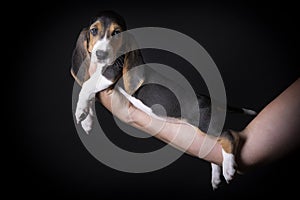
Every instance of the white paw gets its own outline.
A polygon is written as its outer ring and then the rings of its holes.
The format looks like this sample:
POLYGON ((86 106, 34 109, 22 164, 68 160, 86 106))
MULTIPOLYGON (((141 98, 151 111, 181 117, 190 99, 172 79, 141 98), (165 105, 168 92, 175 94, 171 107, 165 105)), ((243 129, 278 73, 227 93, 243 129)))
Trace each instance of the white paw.
POLYGON ((92 129, 93 124, 93 120, 91 116, 90 115, 89 113, 86 118, 82 121, 81 122, 82 127, 87 134, 89 134, 92 129))
POLYGON ((94 113, 92 109, 93 108, 90 108, 89 113, 85 119, 81 122, 82 127, 87 134, 89 134, 92 129, 95 116, 94 117, 94 113))
POLYGON ((227 153, 222 149, 223 161, 222 165, 223 169, 223 175, 227 183, 229 183, 233 178, 235 174, 236 170, 235 168, 236 166, 235 158, 233 154, 227 153))
POLYGON ((81 101, 79 100, 77 104, 76 111, 75 110, 75 115, 77 123, 78 123, 84 120, 87 116, 89 112, 89 103, 85 101, 81 101))
POLYGON ((211 183, 214 191, 215 190, 216 190, 221 182, 221 177, 220 179, 221 173, 221 166, 219 166, 213 163, 211 163, 212 171, 211 183))

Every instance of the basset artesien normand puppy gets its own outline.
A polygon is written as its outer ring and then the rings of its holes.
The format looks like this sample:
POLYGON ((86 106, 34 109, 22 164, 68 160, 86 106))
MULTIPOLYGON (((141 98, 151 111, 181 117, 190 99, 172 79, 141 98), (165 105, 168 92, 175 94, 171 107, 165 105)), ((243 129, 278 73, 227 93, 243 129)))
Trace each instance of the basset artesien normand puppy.
MULTIPOLYGON (((87 133, 92 129, 92 125, 94 114, 91 104, 95 98, 95 94, 100 91, 108 88, 114 86, 117 81, 122 79, 122 84, 116 88, 136 107, 148 113, 151 112, 155 115, 160 116, 160 113, 152 109, 151 106, 157 104, 162 105, 165 111, 167 117, 182 119, 180 105, 175 95, 167 88, 162 85, 156 84, 143 84, 147 78, 148 81, 155 77, 165 78, 159 75, 152 69, 132 70, 137 66, 145 64, 140 50, 136 50, 121 54, 128 42, 125 38, 119 37, 120 33, 127 30, 125 20, 118 14, 112 11, 102 11, 93 19, 88 27, 83 29, 79 35, 73 55, 71 73, 75 79, 82 87, 79 96, 75 114, 76 119, 87 133)), ((227 183, 234 177, 236 171, 235 152, 237 149, 239 141, 239 136, 228 130, 224 130, 219 137, 217 141, 221 144, 222 148, 223 161, 221 166, 212 163, 212 177, 211 181, 213 189, 217 188, 221 181, 221 170, 227 183)), ((207 133, 208 127, 211 121, 211 99, 204 95, 197 94, 197 102, 193 102, 184 95, 180 96, 182 102, 191 108, 189 113, 184 120, 197 127, 203 132, 207 133), (195 122, 192 118, 200 111, 200 122, 195 122), (197 109, 192 108, 197 105, 197 109)), ((257 114, 252 110, 227 106, 227 112, 239 113, 251 115, 257 114)), ((217 115, 214 120, 214 123, 218 123, 217 115)))

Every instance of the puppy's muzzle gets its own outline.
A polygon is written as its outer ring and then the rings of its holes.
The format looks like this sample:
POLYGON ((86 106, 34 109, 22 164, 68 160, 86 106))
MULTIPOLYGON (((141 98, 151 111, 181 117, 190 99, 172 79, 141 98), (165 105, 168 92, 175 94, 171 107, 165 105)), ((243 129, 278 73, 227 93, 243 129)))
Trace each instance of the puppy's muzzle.
POLYGON ((97 59, 101 61, 102 60, 104 60, 108 58, 109 53, 106 51, 101 50, 97 50, 96 53, 97 59))

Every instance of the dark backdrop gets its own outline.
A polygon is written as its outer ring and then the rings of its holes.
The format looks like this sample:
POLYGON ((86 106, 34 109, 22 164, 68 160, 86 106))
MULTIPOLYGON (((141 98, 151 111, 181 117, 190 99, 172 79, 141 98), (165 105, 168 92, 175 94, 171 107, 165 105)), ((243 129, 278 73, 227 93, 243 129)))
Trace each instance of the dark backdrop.
MULTIPOLYGON (((297 28, 299 24, 296 5, 286 1, 284 3, 264 2, 239 3, 235 2, 225 3, 209 1, 195 4, 186 2, 162 4, 162 2, 145 1, 138 3, 131 2, 99 1, 63 2, 44 1, 37 3, 24 5, 18 4, 17 20, 7 19, 8 23, 5 30, 10 37, 4 38, 13 47, 12 69, 15 80, 11 85, 16 86, 14 102, 16 116, 15 123, 11 129, 16 142, 13 150, 16 154, 10 160, 12 172, 7 185, 14 189, 13 194, 20 194, 24 197, 95 197, 100 198, 105 196, 127 198, 166 197, 171 196, 187 198, 194 197, 198 199, 251 196, 256 197, 284 194, 297 194, 297 185, 290 181, 299 179, 295 164, 298 158, 297 151, 281 160, 238 177, 229 185, 223 184, 219 190, 213 192, 210 185, 210 166, 208 162, 185 155, 169 166, 158 171, 142 174, 133 174, 116 171, 97 161, 83 146, 77 134, 73 120, 71 102, 72 89, 74 81, 69 73, 72 53, 79 32, 99 10, 111 9, 120 13, 126 20, 129 28, 153 26, 169 28, 182 32, 199 42, 211 56, 217 65, 223 78, 226 89, 228 101, 232 105, 249 107, 259 111, 288 86, 299 76, 297 57, 299 41, 297 28)), ((115 125, 110 114, 98 104, 99 119, 109 137, 119 146, 137 151, 142 151, 161 146, 161 142, 155 139, 141 140, 131 138, 120 131, 115 125)), ((201 76, 195 74, 191 66, 177 56, 166 52, 151 50, 145 51, 146 61, 163 63, 178 69, 190 81, 197 91, 206 92, 205 84, 202 83, 201 76)), ((227 117, 227 125, 234 129, 240 130, 250 121, 250 117, 234 115, 227 117)))

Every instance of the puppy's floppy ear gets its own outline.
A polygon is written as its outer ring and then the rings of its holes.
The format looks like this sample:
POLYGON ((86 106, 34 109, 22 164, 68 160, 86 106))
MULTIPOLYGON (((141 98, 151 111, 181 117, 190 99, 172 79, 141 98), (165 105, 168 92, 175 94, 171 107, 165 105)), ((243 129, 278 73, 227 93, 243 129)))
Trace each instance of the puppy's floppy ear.
POLYGON ((144 61, 141 52, 137 47, 137 45, 133 37, 131 36, 130 36, 126 38, 128 39, 129 37, 129 41, 127 39, 127 46, 129 42, 129 49, 137 49, 135 50, 129 51, 125 56, 123 71, 123 76, 124 88, 127 93, 131 95, 144 83, 145 79, 145 72, 144 67, 136 67, 144 64, 144 61))
POLYGON ((89 78, 89 74, 88 72, 90 64, 90 55, 87 49, 88 49, 88 28, 84 28, 79 35, 78 39, 77 40, 76 46, 73 52, 72 58, 72 62, 71 73, 72 75, 79 85, 81 85, 89 78))

